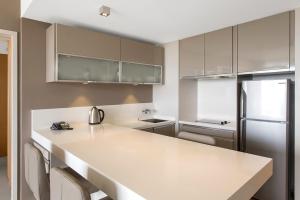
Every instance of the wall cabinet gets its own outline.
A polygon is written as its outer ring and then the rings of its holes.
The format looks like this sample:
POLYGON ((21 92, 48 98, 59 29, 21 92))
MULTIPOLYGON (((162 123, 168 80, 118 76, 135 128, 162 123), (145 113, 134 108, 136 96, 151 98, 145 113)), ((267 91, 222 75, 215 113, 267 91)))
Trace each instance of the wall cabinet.
POLYGON ((204 35, 200 35, 198 36, 192 37, 181 40, 180 39, 179 46, 179 56, 180 72, 180 76, 181 78, 186 77, 192 77, 203 76, 204 74, 204 43, 204 35))
POLYGON ((57 79, 59 81, 74 81, 87 82, 89 81, 94 82, 98 82, 115 83, 119 82, 119 61, 106 60, 100 59, 94 59, 74 56, 70 56, 61 54, 58 54, 57 79))
POLYGON ((145 43, 127 39, 122 39, 119 37, 83 29, 54 24, 47 29, 46 51, 47 69, 47 82, 81 82, 104 83, 117 83, 140 84, 161 84, 162 80, 164 56, 164 49, 153 44, 145 43))
POLYGON ((215 31, 201 35, 181 40, 180 43, 180 78, 195 78, 203 76, 231 74, 233 73, 233 32, 232 27, 227 28, 215 31))
POLYGON ((155 65, 163 65, 163 49, 162 47, 158 47, 152 44, 133 40, 124 38, 122 38, 121 41, 121 61, 132 63, 142 64, 155 65))
POLYGON ((232 27, 231 27, 219 30, 208 33, 205 34, 205 75, 213 75, 228 74, 232 74, 233 72, 233 36, 233 31, 232 27))
POLYGON ((243 73, 274 70, 289 69, 290 47, 290 14, 291 13, 287 12, 282 14, 277 15, 238 25, 238 72, 243 73))
POLYGON ((224 75, 239 74, 243 74, 273 71, 290 70, 294 70, 294 12, 287 12, 268 17, 239 25, 235 27, 230 27, 181 40, 179 49, 180 63, 180 78, 197 78, 203 76, 224 75))
POLYGON ((139 64, 124 62, 122 62, 122 71, 121 82, 124 83, 134 83, 153 84, 157 84, 161 83, 162 79, 162 67, 160 66, 151 65, 139 64))
POLYGON ((120 37, 102 33, 100 32, 96 32, 85 29, 55 24, 52 28, 48 33, 54 37, 53 39, 57 41, 57 53, 60 54, 75 55, 83 57, 103 59, 114 60, 120 60, 120 37))

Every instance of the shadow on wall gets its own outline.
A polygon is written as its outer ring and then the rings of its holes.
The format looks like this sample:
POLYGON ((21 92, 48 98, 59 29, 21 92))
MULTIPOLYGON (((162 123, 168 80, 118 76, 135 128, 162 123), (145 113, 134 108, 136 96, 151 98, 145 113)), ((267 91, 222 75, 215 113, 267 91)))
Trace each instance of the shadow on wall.
POLYGON ((70 107, 75 107, 79 105, 92 105, 92 104, 88 98, 88 97, 80 95, 71 102, 70 107))
POLYGON ((125 99, 123 103, 126 104, 139 103, 139 102, 135 95, 131 94, 129 94, 125 99))
MULTIPOLYGON (((75 97, 75 99, 71 102, 69 107, 75 107, 85 105, 93 105, 93 101, 89 98, 89 94, 86 94, 86 89, 83 87, 86 85, 81 85, 83 86, 78 88, 78 92, 80 95, 75 97)), ((134 89, 135 89, 135 87, 133 88, 125 88, 128 90, 128 94, 126 95, 124 95, 124 100, 121 102, 119 103, 124 104, 128 104, 141 103, 138 97, 136 97, 134 89)), ((107 97, 102 97, 105 98, 107 97)))

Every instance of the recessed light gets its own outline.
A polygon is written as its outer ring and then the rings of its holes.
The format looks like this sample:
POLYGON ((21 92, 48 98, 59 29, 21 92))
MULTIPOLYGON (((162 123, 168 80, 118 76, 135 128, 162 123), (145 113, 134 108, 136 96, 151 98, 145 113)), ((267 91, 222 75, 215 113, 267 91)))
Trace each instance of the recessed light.
POLYGON ((106 6, 102 6, 101 8, 100 6, 99 12, 101 13, 98 13, 102 16, 107 17, 110 15, 110 8, 106 6))

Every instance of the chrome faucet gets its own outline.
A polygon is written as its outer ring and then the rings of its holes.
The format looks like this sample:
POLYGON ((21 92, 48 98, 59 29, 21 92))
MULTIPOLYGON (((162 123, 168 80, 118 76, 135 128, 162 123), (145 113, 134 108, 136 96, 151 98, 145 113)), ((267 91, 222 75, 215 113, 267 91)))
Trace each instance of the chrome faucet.
POLYGON ((150 114, 151 112, 151 110, 149 109, 145 109, 141 111, 143 112, 142 113, 146 114, 150 114))

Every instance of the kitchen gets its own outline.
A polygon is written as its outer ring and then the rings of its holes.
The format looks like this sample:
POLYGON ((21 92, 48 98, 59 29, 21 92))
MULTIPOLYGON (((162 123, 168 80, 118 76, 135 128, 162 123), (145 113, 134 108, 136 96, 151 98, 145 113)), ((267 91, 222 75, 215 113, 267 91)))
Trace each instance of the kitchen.
POLYGON ((197 13, 195 7, 199 2, 192 2, 166 11, 164 2, 158 8, 154 2, 135 2, 137 6, 128 6, 132 3, 102 2, 84 3, 76 1, 70 10, 65 10, 71 2, 57 0, 41 2, 34 0, 21 10, 20 26, 19 117, 19 152, 18 169, 18 194, 11 199, 155 199, 236 199, 285 200, 298 199, 298 153, 297 92, 298 78, 297 71, 300 25, 298 4, 281 2, 260 4, 261 9, 257 9, 254 1, 249 8, 236 1, 219 3, 215 8, 219 11, 219 15, 208 15, 210 2, 197 13), (155 7, 157 15, 152 18, 135 19, 139 15, 155 7), (227 4, 236 5, 241 9, 226 16, 227 4), (175 18, 181 7, 183 13, 191 12, 172 24, 170 17, 175 18), (199 20, 199 25, 192 27, 187 22, 193 16, 199 20), (66 182, 62 175, 75 181, 66 182), (74 184, 72 192, 64 191, 74 184), (211 23, 206 23, 207 15, 211 18, 211 23), (221 17, 215 23, 213 16, 221 17))
MULTIPOLYGON (((153 104, 130 104, 110 106, 99 106, 99 116, 91 117, 102 121, 104 132, 111 127, 106 127, 105 123, 132 128, 210 145, 222 147, 229 149, 250 152, 252 143, 248 142, 254 139, 254 144, 268 140, 253 150, 257 155, 275 157, 278 149, 287 154, 292 145, 287 143, 278 145, 278 141, 287 141, 289 133, 275 127, 272 131, 279 132, 278 140, 268 142, 274 135, 267 136, 265 129, 259 130, 259 124, 255 124, 256 130, 262 132, 267 138, 261 141, 249 124, 253 123, 251 115, 261 120, 268 116, 251 104, 263 106, 268 110, 281 109, 281 105, 288 106, 288 96, 284 96, 290 86, 286 83, 276 90, 276 83, 266 89, 272 91, 268 97, 251 95, 248 91, 245 100, 240 99, 241 93, 247 89, 251 91, 251 83, 257 83, 253 90, 265 92, 264 83, 259 80, 273 79, 283 82, 285 78, 293 81, 293 71, 290 40, 295 36, 291 35, 293 11, 280 14, 239 25, 191 37, 179 41, 179 74, 178 78, 179 96, 179 121, 175 131, 176 117, 164 115, 154 105, 158 103, 153 100, 153 104), (243 48, 236 49, 237 43, 247 51, 247 55, 257 53, 256 46, 243 45, 243 41, 252 44, 256 41, 253 35, 260 36, 261 51, 269 53, 270 49, 280 49, 274 45, 274 41, 283 41, 277 44, 282 52, 272 54, 267 63, 263 58, 269 56, 260 54, 251 56, 252 60, 257 58, 259 69, 252 69, 252 64, 245 63, 245 69, 238 66, 237 59, 242 67, 243 48), (241 131, 244 127, 237 120, 243 120, 239 113, 243 113, 238 105, 243 101, 248 103, 244 105, 249 111, 245 114, 250 120, 247 124, 246 133, 241 131), (272 146, 267 150, 275 153, 265 155, 260 149, 266 145, 272 146), (267 40, 270 31, 278 33, 271 41, 267 40), (278 99, 278 105, 269 104, 270 99, 278 99), (257 31, 249 34, 246 30, 243 38, 244 29, 257 31), (245 136, 252 139, 241 139, 245 136), (193 52, 197 52, 193 58, 193 52)), ((118 84, 158 84, 162 83, 162 70, 157 70, 163 63, 163 51, 161 47, 121 37, 120 42, 114 42, 110 35, 103 35, 84 29, 71 27, 65 25, 55 24, 49 26, 46 30, 46 66, 47 82, 77 82, 90 85, 94 82, 110 82, 118 84), (121 55, 121 64, 113 61, 109 64, 103 63, 103 68, 106 72, 106 76, 92 77, 98 73, 92 67, 96 61, 87 59, 97 57, 118 60, 119 54, 114 57, 114 51, 103 51, 100 39, 97 52, 100 56, 96 55, 91 46, 97 43, 91 39, 83 44, 76 45, 75 42, 84 35, 89 38, 94 38, 97 34, 105 38, 106 42, 113 41, 103 46, 113 45, 112 49, 117 48, 117 44, 122 44, 120 49, 121 55), (91 66, 90 71, 81 66, 91 66), (81 55, 77 58, 71 55, 81 55), (110 71, 105 67, 109 65, 110 71)), ((88 176, 85 171, 81 171, 69 161, 64 159, 68 151, 53 141, 49 129, 52 123, 62 121, 70 122, 74 127, 74 131, 81 130, 81 124, 87 124, 87 119, 97 113, 97 108, 83 107, 75 108, 42 109, 32 110, 32 138, 43 151, 49 151, 84 177, 88 176), (52 147, 64 149, 64 155, 51 151, 52 147)), ((272 194, 264 192, 255 197, 263 199, 280 199, 289 198, 293 195, 289 183, 293 175, 283 171, 292 165, 290 158, 280 156, 277 160, 288 160, 272 166, 276 170, 273 174, 269 185, 278 184, 278 175, 281 181, 286 180, 282 185, 272 186, 272 194)), ((165 193, 163 198, 158 196, 152 197, 147 195, 148 191, 141 197, 131 196, 131 190, 121 189, 128 192, 112 194, 109 188, 106 192, 111 198, 125 199, 132 198, 175 199, 171 194, 181 195, 177 193, 165 193)), ((97 126, 90 128, 90 134, 96 137, 99 131, 97 126)), ((56 167, 58 161, 51 161, 51 156, 47 156, 50 168, 56 167)), ((288 112, 282 109, 280 113, 284 119, 288 112)), ((183 193, 191 199, 197 198, 191 194, 183 193)), ((84 165, 80 168, 91 168, 84 165)), ((139 194, 144 192, 133 190, 139 194)), ((57 165, 63 168, 65 164, 57 165)), ((84 152, 89 155, 93 152, 84 152)), ((113 162, 108 159, 104 162, 113 162)), ((211 196, 206 198, 219 198, 211 196)), ((278 119, 274 117, 273 122, 278 119)))

